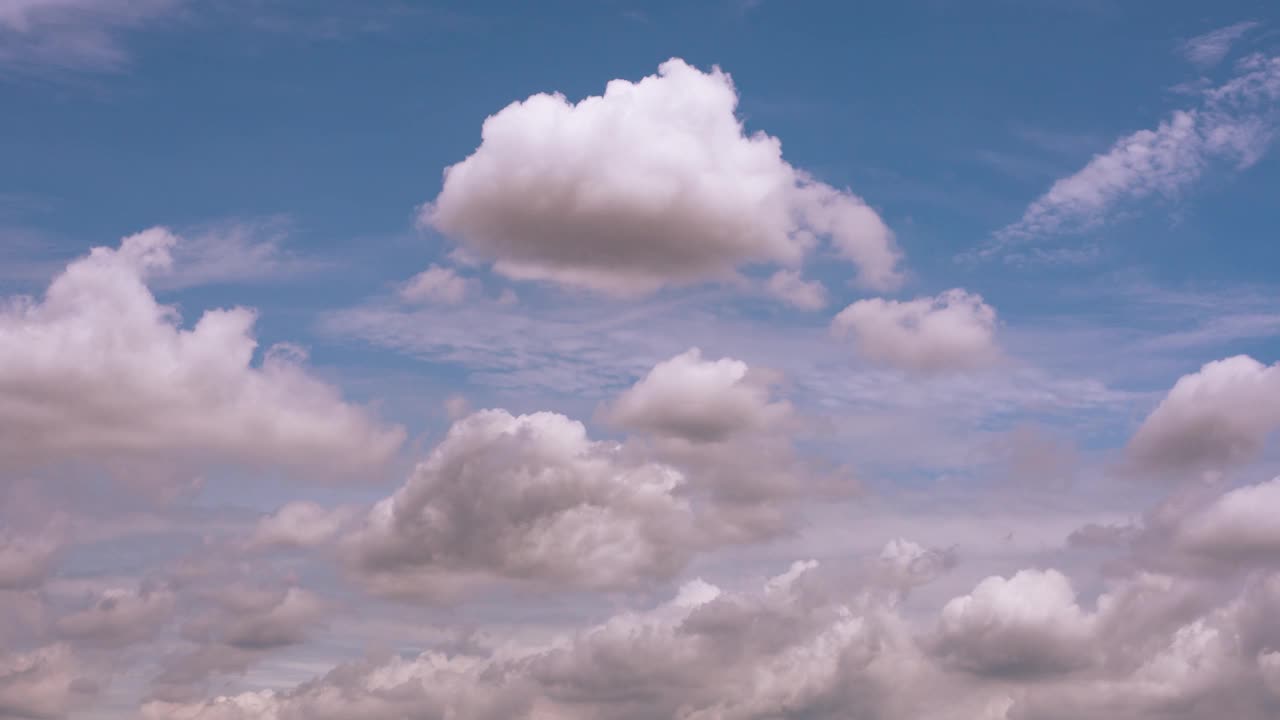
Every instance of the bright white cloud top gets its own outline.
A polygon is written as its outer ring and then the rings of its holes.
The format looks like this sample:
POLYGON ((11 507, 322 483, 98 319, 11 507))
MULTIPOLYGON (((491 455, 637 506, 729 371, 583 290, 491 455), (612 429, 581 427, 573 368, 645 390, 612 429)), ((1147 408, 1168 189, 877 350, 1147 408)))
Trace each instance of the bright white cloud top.
POLYGON ((156 228, 125 238, 117 249, 101 247, 68 265, 40 299, 12 297, 0 312, 0 422, 5 426, 0 453, 9 463, 38 464, 80 458, 100 460, 206 459, 286 465, 322 473, 362 474, 387 462, 405 437, 402 429, 381 425, 364 410, 341 401, 337 390, 311 376, 290 347, 269 348, 255 364, 254 312, 245 308, 206 311, 190 329, 183 328, 176 308, 158 303, 146 286, 146 279, 171 268, 171 249, 180 240, 166 229, 156 228))
POLYGON ((870 361, 915 372, 928 373, 976 369, 994 364, 1001 357, 995 338, 997 319, 995 310, 978 295, 954 288, 935 297, 901 301, 875 298, 857 301, 840 312, 832 322, 833 333, 851 336, 859 354, 870 361))
MULTIPOLYGON (((420 221, 454 238, 469 252, 493 262, 495 271, 513 278, 550 281, 617 295, 640 295, 666 286, 732 278, 741 267, 756 264, 798 267, 823 238, 855 266, 858 282, 874 290, 894 289, 901 283, 900 252, 886 223, 860 198, 817 181, 783 160, 780 140, 761 132, 748 134, 736 114, 738 95, 728 75, 717 68, 705 73, 676 58, 661 65, 657 74, 635 82, 614 79, 603 94, 572 103, 562 95, 539 94, 508 106, 484 121, 481 144, 471 156, 446 170, 443 189, 422 211, 420 221)), ((815 304, 809 290, 799 303, 815 304)))

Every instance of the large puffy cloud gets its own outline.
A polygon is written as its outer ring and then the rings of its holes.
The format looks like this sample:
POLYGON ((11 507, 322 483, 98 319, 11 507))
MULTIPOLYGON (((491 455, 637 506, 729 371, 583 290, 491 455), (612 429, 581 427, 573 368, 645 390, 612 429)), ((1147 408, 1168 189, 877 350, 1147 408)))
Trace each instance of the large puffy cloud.
POLYGON ((953 599, 942 609, 936 639, 936 651, 957 667, 975 673, 1000 676, 1053 674, 1077 668, 1086 662, 1091 634, 1091 619, 1076 603, 1075 594, 1068 579, 1057 571, 1024 570, 1007 579, 998 576, 985 579, 970 594, 953 599))
POLYGON ((254 364, 253 312, 243 308, 206 311, 191 329, 182 328, 175 308, 158 303, 145 284, 146 278, 171 268, 171 250, 179 239, 158 227, 124 239, 118 249, 100 247, 69 265, 52 282, 42 299, 12 297, 0 310, 0 444, 0 458, 27 464, 70 459, 146 459, 187 457, 256 463, 278 463, 327 472, 363 472, 384 463, 400 445, 404 431, 379 425, 362 410, 342 402, 336 390, 310 376, 287 347, 268 350, 260 364, 254 364))
POLYGON ((952 289, 936 296, 899 301, 876 298, 860 300, 843 309, 832 322, 832 329, 836 334, 853 336, 858 353, 870 361, 922 373, 975 369, 992 364, 1000 357, 995 339, 996 311, 978 295, 959 289, 952 289))
POLYGON ((1180 378, 1162 401, 1143 422, 1128 444, 1127 451, 1130 461, 1143 470, 1175 474, 1198 471, 1218 471, 1252 458, 1259 452, 1268 436, 1280 425, 1280 365, 1267 366, 1247 356, 1235 356, 1205 364, 1199 371, 1180 378))
POLYGON ((820 237, 829 238, 836 251, 856 265, 858 280, 867 287, 886 290, 900 284, 899 255, 892 234, 877 214, 858 197, 817 182, 782 159, 780 141, 763 133, 747 135, 735 112, 738 96, 729 76, 717 69, 706 74, 676 58, 660 65, 658 74, 635 82, 612 80, 603 94, 573 104, 560 95, 538 94, 510 105, 484 121, 481 146, 465 160, 447 169, 439 196, 423 208, 420 220, 456 239, 470 254, 493 261, 496 271, 515 278, 547 280, 622 295, 644 293, 664 285, 730 278, 742 264, 798 265, 820 237))
POLYGON ((448 593, 452 584, 485 575, 605 588, 630 586, 642 579, 668 577, 681 568, 695 545, 691 505, 677 493, 685 478, 671 466, 627 458, 619 444, 590 440, 583 425, 553 412, 514 416, 502 410, 482 410, 459 421, 398 492, 372 507, 362 528, 345 543, 355 567, 385 593, 428 596, 448 593))

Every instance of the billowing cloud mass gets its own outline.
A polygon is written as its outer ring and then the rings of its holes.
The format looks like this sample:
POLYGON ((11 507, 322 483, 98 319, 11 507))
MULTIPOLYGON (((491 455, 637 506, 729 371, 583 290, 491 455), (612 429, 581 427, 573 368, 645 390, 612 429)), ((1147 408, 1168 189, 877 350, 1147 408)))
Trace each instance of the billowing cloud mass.
POLYGON ((1236 356, 1205 364, 1199 371, 1180 378, 1162 401, 1143 422, 1127 445, 1129 460, 1142 470, 1175 475, 1198 471, 1218 471, 1253 458, 1260 450, 1267 437, 1280 426, 1280 366, 1267 366, 1247 356, 1236 356))
POLYGON ((731 278, 741 266, 755 264, 797 266, 822 237, 856 266, 858 282, 871 289, 890 289, 900 284, 899 255, 893 236, 878 214, 856 196, 820 183, 784 161, 779 140, 763 133, 747 134, 735 113, 739 97, 728 75, 718 69, 705 73, 675 58, 661 65, 658 74, 635 82, 612 80, 603 93, 572 104, 562 95, 538 94, 510 105, 484 121, 482 145, 468 158, 446 170, 441 194, 422 209, 421 221, 457 240, 468 252, 493 262, 495 270, 512 278, 546 280, 618 295, 637 295, 668 285, 731 278))
POLYGON ((996 676, 1041 674, 1065 672, 1086 663, 1091 636, 1091 622, 1076 603, 1075 594, 1068 579, 1057 571, 1024 570, 1010 578, 992 577, 981 582, 971 594, 953 599, 942 609, 935 648, 950 663, 969 672, 996 676))
POLYGON ((312 377, 298 361, 298 353, 285 346, 268 349, 259 363, 255 363, 254 312, 244 308, 206 311, 189 330, 182 326, 176 308, 158 303, 145 284, 147 277, 171 267, 171 250, 180 239, 157 227, 124 239, 118 249, 102 247, 75 261, 53 280, 43 298, 12 297, 0 309, 0 426, 0 457, 9 462, 33 464, 72 459, 170 459, 188 457, 252 463, 276 463, 323 472, 365 473, 387 461, 403 441, 403 430, 380 425, 363 410, 342 402, 336 390, 312 377))
POLYGON ((1267 614, 1280 608, 1280 579, 1273 577, 1251 584, 1238 599, 1217 605, 1187 605, 1169 577, 1144 575, 1118 583, 1099 599, 1095 613, 1079 609, 1069 583, 1056 571, 1024 571, 1011 578, 990 578, 945 607, 936 634, 920 634, 893 599, 870 586, 852 592, 834 583, 817 563, 805 560, 753 590, 731 592, 697 579, 687 582, 671 600, 644 611, 624 611, 602 622, 534 646, 502 641, 466 652, 427 651, 414 658, 371 659, 347 664, 293 689, 253 691, 194 702, 153 702, 144 708, 144 717, 219 720, 367 717, 371 720, 459 717, 491 719, 760 720, 767 718, 922 718, 929 720, 1063 720, 1081 718, 1201 720, 1211 708, 1228 708, 1232 717, 1257 720, 1271 717, 1279 699, 1271 690, 1278 634, 1267 626, 1267 614))
POLYGON ((427 597, 448 595, 456 584, 475 577, 492 576, 603 588, 634 586, 640 579, 669 577, 683 566, 691 551, 694 529, 692 507, 677 493, 686 480, 679 471, 667 465, 628 458, 616 443, 590 440, 583 425, 553 412, 514 416, 502 410, 482 410, 459 421, 401 489, 372 508, 362 528, 347 543, 355 568, 383 593, 427 597))
POLYGON ((996 311, 979 296, 960 289, 953 289, 932 297, 901 301, 874 298, 857 301, 840 312, 831 323, 835 334, 852 336, 858 354, 870 361, 914 372, 929 373, 975 369, 993 364, 1000 355, 995 339, 996 311))
POLYGON ((706 534, 737 542, 763 538, 783 531, 788 523, 786 499, 803 492, 806 481, 814 481, 814 474, 797 459, 794 446, 801 424, 791 403, 777 393, 783 375, 767 369, 753 368, 734 358, 705 359, 697 347, 655 365, 649 373, 604 407, 604 419, 636 434, 630 440, 631 448, 680 469, 689 480, 688 490, 704 497, 698 522, 706 534))

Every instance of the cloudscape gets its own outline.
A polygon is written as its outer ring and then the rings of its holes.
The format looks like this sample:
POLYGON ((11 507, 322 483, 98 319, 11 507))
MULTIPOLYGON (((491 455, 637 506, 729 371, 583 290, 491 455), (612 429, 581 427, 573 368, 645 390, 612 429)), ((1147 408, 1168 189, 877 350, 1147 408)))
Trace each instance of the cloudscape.
POLYGON ((764 0, 478 0, 0 0, 0 720, 1269 720, 1280 717, 1280 19, 1275 3, 1088 0, 843 2, 764 0))

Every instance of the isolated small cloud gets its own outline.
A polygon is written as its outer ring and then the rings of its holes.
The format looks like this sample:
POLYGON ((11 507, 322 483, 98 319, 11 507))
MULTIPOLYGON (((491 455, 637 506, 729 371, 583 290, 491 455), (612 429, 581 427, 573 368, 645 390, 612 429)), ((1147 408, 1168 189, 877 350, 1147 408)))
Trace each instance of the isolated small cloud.
POLYGON ((1208 68, 1218 64, 1225 58, 1231 47, 1246 34, 1261 24, 1255 21, 1242 21, 1190 38, 1181 45, 1180 50, 1187 59, 1199 67, 1208 68))
POLYGON ((643 378, 617 398, 607 409, 606 414, 613 423, 628 429, 700 443, 721 442, 737 433, 761 429, 780 422, 792 413, 790 403, 773 400, 770 374, 751 370, 746 363, 732 358, 704 359, 699 348, 692 349, 659 363, 643 378))
POLYGON ((728 75, 716 68, 707 74, 675 58, 641 81, 612 80, 604 93, 572 104, 562 95, 539 94, 508 106, 484 121, 482 144, 469 158, 446 169, 443 190, 422 210, 420 221, 452 237, 470 253, 493 262, 495 271, 514 278, 550 281, 616 295, 642 295, 664 286, 729 279, 747 264, 797 266, 822 237, 830 241, 837 253, 855 264, 859 283, 877 290, 891 289, 901 283, 900 252, 883 220, 857 196, 820 183, 783 161, 780 141, 763 133, 747 135, 735 112, 739 97, 728 75))
POLYGON ((454 269, 431 264, 428 269, 413 277, 400 291, 400 297, 407 302, 453 304, 461 303, 471 290, 471 281, 458 275, 454 269))
POLYGON ((857 301, 840 312, 831 323, 835 334, 852 336, 858 354, 870 361, 914 372, 929 373, 978 369, 995 363, 1000 355, 995 339, 996 311, 979 296, 957 288, 932 297, 903 301, 874 298, 857 301))
POLYGON ((182 6, 182 0, 7 0, 0 4, 0 71, 35 73, 49 70, 114 71, 127 64, 130 55, 123 45, 123 37, 127 32, 161 20, 182 6))
POLYGON ((1280 426, 1280 365, 1266 366, 1250 357, 1241 355, 1205 364, 1199 371, 1180 378, 1162 401, 1143 422, 1129 442, 1126 451, 1129 460, 1138 470, 1178 475, 1206 471, 1219 471, 1254 458, 1270 434, 1280 426))

